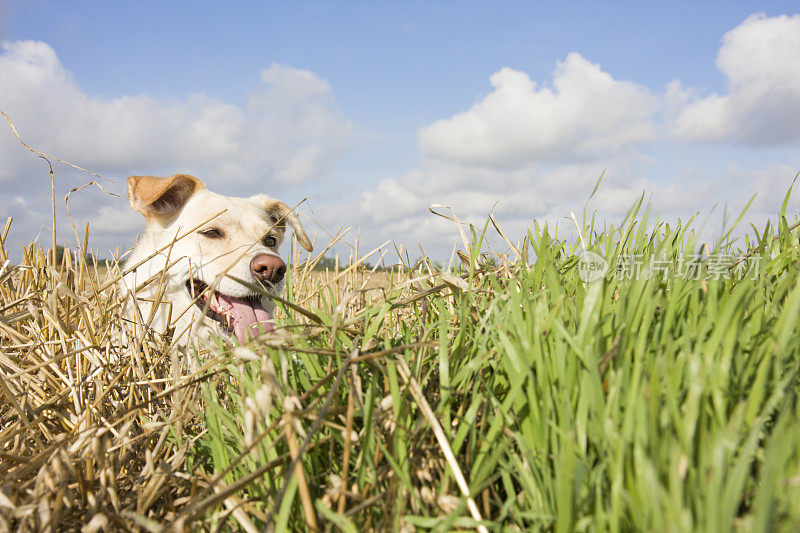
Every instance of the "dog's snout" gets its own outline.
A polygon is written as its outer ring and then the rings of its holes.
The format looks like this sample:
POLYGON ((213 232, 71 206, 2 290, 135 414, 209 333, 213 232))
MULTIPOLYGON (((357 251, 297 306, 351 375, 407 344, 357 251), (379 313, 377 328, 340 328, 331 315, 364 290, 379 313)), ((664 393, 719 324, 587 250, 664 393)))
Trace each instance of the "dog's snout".
POLYGON ((286 266, 282 259, 276 255, 263 253, 258 255, 253 258, 250 264, 251 271, 257 280, 264 282, 277 283, 283 280, 286 270, 286 266))

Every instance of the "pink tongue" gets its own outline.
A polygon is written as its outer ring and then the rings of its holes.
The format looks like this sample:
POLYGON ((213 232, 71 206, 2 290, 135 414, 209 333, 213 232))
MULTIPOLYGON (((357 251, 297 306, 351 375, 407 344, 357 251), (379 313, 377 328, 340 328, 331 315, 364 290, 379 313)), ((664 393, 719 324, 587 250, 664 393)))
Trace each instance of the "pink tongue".
POLYGON ((273 328, 271 315, 266 311, 258 300, 248 299, 247 300, 216 293, 217 299, 221 308, 226 309, 233 319, 234 333, 240 343, 246 342, 250 337, 254 337, 260 334, 270 332, 273 328))

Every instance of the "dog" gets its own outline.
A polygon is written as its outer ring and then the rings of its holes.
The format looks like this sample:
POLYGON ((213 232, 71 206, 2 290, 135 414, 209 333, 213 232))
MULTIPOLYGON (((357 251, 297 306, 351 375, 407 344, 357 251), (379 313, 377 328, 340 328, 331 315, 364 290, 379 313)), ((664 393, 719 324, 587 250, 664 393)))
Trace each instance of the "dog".
POLYGON ((194 338, 207 341, 216 336, 245 343, 252 337, 272 331, 275 304, 268 295, 280 295, 285 285, 286 264, 277 253, 289 224, 300 244, 310 252, 313 247, 296 214, 284 203, 263 194, 244 198, 225 196, 209 191, 199 179, 187 174, 177 174, 170 177, 132 176, 126 180, 130 206, 145 217, 146 227, 125 263, 125 274, 120 282, 122 290, 128 295, 123 314, 135 324, 144 325, 161 334, 171 334, 174 345, 186 347, 194 338))

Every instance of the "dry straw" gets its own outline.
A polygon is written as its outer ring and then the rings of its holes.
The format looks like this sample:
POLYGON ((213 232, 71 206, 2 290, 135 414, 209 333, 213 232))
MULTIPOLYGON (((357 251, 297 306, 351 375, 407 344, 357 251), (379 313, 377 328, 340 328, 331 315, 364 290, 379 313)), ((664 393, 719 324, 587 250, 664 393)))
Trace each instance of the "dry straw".
MULTIPOLYGON (((172 349, 170 341, 149 330, 150 316, 137 316, 131 324, 120 316, 122 300, 117 281, 137 265, 123 265, 118 258, 100 262, 89 251, 89 226, 85 229, 78 249, 65 248, 58 259, 55 226, 55 184, 53 180, 52 254, 30 243, 23 251, 20 263, 12 265, 4 244, 14 221, 7 219, 0 240, 0 423, 0 530, 47 531, 82 528, 86 531, 129 529, 159 530, 170 525, 181 528, 231 514, 240 528, 253 532, 273 520, 272 512, 264 513, 242 498, 244 488, 273 474, 286 479, 274 498, 278 506, 292 475, 297 476, 305 525, 313 531, 319 527, 310 488, 303 464, 303 454, 325 442, 318 439, 321 426, 338 427, 332 401, 341 381, 350 390, 360 387, 356 367, 409 351, 436 345, 425 341, 389 349, 358 349, 338 368, 328 365, 328 375, 296 398, 298 409, 290 409, 258 436, 251 435, 241 458, 252 452, 272 429, 279 432, 289 452, 235 482, 226 484, 221 474, 210 477, 187 460, 196 442, 204 437, 202 385, 218 378, 223 369, 219 363, 229 357, 204 350, 197 354, 202 364, 188 372, 172 349), (328 401, 300 407, 321 393, 328 401)), ((414 274, 423 264, 378 270, 386 253, 385 244, 361 256, 357 238, 347 265, 321 271, 315 268, 329 249, 342 245, 348 230, 338 230, 316 256, 304 259, 294 249, 290 284, 293 301, 278 299, 292 318, 303 324, 302 335, 318 336, 322 333, 353 335, 364 310, 390 301, 395 303, 387 317, 396 327, 413 312, 410 306, 452 285, 435 281, 438 273, 414 274), (327 323, 310 309, 322 309, 334 301, 333 323, 327 323), (368 260, 375 261, 375 267, 363 268, 368 260)), ((402 378, 436 434, 436 438, 476 521, 481 519, 459 465, 424 394, 405 363, 401 362, 402 378)), ((345 401, 343 479, 347 480, 355 453, 351 437, 356 406, 363 412, 363 391, 358 402, 352 394, 345 401)), ((303 346, 292 346, 293 330, 279 330, 277 335, 261 340, 284 357, 303 352, 303 346)), ((8 116, 0 110, 17 138, 31 152, 104 178, 56 157, 40 153, 23 142, 8 116)), ((353 495, 356 513, 380 502, 379 493, 367 498, 353 495)), ((348 513, 347 491, 338 492, 336 508, 342 517, 348 513)), ((163 277, 146 280, 139 286, 164 284, 163 277)), ((331 358, 324 350, 312 349, 317 356, 331 358)))

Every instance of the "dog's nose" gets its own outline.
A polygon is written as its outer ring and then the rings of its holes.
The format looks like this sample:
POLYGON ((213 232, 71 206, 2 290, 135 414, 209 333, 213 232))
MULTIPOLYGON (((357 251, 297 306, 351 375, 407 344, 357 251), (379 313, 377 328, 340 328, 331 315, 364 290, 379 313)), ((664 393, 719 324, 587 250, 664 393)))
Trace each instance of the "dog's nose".
POLYGON ((257 280, 263 282, 278 283, 283 279, 286 271, 286 266, 282 259, 276 255, 263 253, 258 255, 253 258, 250 264, 251 271, 257 280))

